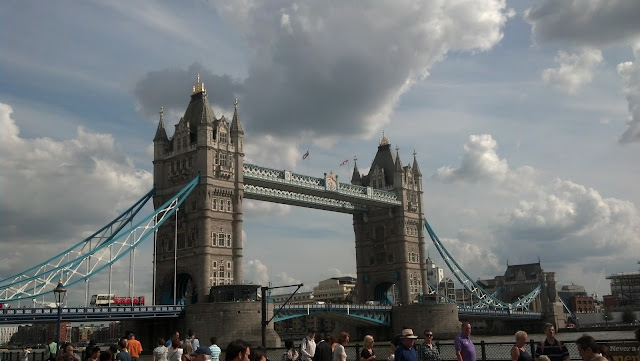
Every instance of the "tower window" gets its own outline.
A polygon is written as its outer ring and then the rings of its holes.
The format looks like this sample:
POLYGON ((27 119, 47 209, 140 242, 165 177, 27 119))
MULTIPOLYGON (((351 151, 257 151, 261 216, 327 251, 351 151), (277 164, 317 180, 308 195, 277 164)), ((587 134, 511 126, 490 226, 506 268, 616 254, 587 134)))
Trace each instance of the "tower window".
POLYGON ((231 212, 231 200, 227 200, 227 212, 231 212))
POLYGON ((224 211, 224 201, 225 200, 221 199, 219 201, 219 207, 220 211, 224 211))
POLYGON ((220 135, 220 143, 225 144, 227 143, 227 133, 225 132, 221 132, 220 135))
POLYGON ((220 166, 227 166, 227 154, 225 153, 220 153, 219 156, 219 162, 220 166))
POLYGON ((224 247, 225 245, 225 234, 223 233, 219 233, 218 236, 218 246, 220 247, 224 247))
POLYGON ((215 211, 216 209, 217 211, 217 199, 213 198, 211 200, 211 209, 215 211))

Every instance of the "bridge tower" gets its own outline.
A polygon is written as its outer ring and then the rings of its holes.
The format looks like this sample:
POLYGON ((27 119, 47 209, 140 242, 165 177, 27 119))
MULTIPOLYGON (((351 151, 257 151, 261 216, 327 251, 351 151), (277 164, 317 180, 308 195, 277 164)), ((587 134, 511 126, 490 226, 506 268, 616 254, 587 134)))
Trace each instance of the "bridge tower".
POLYGON ((372 188, 396 192, 403 205, 391 209, 372 208, 366 213, 357 213, 353 215, 353 224, 355 236, 356 252, 357 282, 355 291, 358 303, 373 300, 388 304, 392 303, 409 304, 417 301, 420 294, 428 294, 428 289, 425 259, 424 217, 422 177, 414 152, 413 164, 403 166, 397 149, 394 157, 389 140, 383 133, 377 152, 367 175, 361 175, 355 163, 351 183, 372 188))
POLYGON ((231 125, 224 117, 216 118, 207 97, 207 93, 199 74, 184 115, 175 126, 174 134, 169 139, 165 129, 162 109, 154 140, 154 184, 156 191, 153 201, 156 209, 169 199, 200 172, 200 182, 175 215, 158 230, 155 242, 155 304, 172 304, 174 300, 174 282, 177 303, 207 302, 210 288, 214 285, 242 283, 242 211, 243 189, 243 142, 244 132, 238 114, 238 104, 237 99, 231 125), (174 261, 177 275, 174 281, 174 261))

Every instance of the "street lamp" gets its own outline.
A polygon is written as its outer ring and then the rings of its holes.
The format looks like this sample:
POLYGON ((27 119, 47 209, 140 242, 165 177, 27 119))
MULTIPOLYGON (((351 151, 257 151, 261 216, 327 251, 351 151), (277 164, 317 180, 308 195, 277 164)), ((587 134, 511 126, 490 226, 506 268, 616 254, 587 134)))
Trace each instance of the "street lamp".
POLYGON ((58 284, 54 290, 53 290, 57 306, 57 343, 56 356, 58 355, 60 347, 60 335, 61 321, 62 305, 63 305, 67 290, 64 287, 61 278, 58 284))

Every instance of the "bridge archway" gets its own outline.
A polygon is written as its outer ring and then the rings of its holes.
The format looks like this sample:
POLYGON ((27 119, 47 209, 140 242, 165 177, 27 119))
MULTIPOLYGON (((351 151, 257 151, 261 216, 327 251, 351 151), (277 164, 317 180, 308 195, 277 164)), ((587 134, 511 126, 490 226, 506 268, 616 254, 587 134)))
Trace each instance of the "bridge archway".
MULTIPOLYGON (((189 273, 178 273, 176 276, 176 304, 181 305, 188 303, 196 303, 198 299, 198 295, 193 278, 189 273), (186 301, 190 298, 188 302, 186 301)), ((174 282, 172 273, 171 277, 167 277, 165 283, 167 286, 162 294, 161 304, 173 304, 173 290, 174 282)))
POLYGON ((390 282, 384 282, 377 284, 374 290, 374 301, 378 301, 382 305, 393 305, 395 300, 397 299, 396 290, 397 289, 395 284, 390 282))

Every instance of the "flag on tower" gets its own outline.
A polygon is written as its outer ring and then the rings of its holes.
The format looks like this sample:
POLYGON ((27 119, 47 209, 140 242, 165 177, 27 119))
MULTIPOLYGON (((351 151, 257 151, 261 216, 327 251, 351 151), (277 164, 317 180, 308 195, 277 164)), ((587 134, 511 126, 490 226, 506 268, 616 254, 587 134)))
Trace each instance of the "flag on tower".
POLYGON ((349 161, 349 159, 345 159, 340 165, 340 166, 347 165, 349 161))
POLYGON ((306 153, 303 154, 302 159, 304 160, 309 156, 309 152, 307 149, 306 153))

